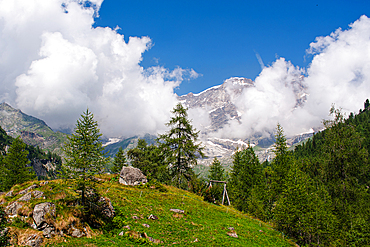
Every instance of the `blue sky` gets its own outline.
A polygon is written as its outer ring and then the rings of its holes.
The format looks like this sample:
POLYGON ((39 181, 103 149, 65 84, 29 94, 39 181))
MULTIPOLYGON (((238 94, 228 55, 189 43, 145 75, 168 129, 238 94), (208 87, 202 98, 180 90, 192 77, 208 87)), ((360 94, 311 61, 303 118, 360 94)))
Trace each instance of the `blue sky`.
POLYGON ((101 6, 99 18, 95 18, 95 26, 120 27, 119 33, 124 35, 127 42, 130 36, 149 36, 153 43, 153 47, 144 53, 141 65, 145 67, 160 65, 170 69, 178 67, 192 69, 203 75, 196 79, 183 82, 175 92, 180 95, 190 92, 197 93, 211 86, 220 84, 229 77, 238 76, 253 79, 261 72, 261 68, 256 57, 256 52, 260 55, 265 65, 270 65, 279 57, 283 57, 287 60, 291 61, 293 65, 306 68, 310 63, 312 56, 306 56, 306 51, 317 36, 327 36, 338 28, 347 29, 349 24, 355 21, 362 15, 370 16, 370 1, 358 0, 346 1, 342 0, 332 1, 232 1, 199 1, 189 0, 185 1, 119 0, 105 0, 101 6))

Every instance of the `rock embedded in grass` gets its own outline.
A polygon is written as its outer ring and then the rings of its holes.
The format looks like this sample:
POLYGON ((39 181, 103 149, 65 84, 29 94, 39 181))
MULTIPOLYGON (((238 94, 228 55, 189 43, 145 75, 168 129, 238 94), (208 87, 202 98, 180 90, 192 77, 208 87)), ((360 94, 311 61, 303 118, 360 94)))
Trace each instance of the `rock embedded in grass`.
POLYGON ((39 235, 35 234, 32 234, 27 237, 27 238, 23 240, 21 244, 24 245, 28 246, 37 247, 41 246, 41 245, 43 241, 41 237, 39 235))
POLYGON ((147 218, 153 220, 158 220, 158 217, 152 214, 147 218))
POLYGON ((25 189, 19 192, 18 194, 22 195, 25 194, 31 190, 36 188, 39 186, 35 184, 32 185, 25 189))
POLYGON ((177 213, 179 213, 184 214, 184 210, 176 209, 170 209, 170 211, 177 213))
POLYGON ((19 209, 21 209, 23 205, 23 204, 20 203, 16 201, 17 202, 14 202, 7 206, 4 211, 5 211, 5 213, 9 216, 13 216, 18 214, 19 209))
POLYGON ((238 236, 236 232, 235 231, 231 231, 226 234, 231 237, 238 238, 238 236))
POLYGON ((43 197, 44 193, 40 191, 36 191, 38 190, 34 191, 28 192, 20 198, 19 197, 18 201, 30 201, 32 198, 32 194, 34 198, 34 199, 38 199, 42 197, 43 197))
POLYGON ((115 215, 115 211, 110 199, 108 198, 100 197, 99 201, 97 202, 101 204, 101 211, 104 216, 108 218, 113 218, 115 215))
POLYGON ((6 197, 13 197, 13 192, 15 191, 12 190, 8 192, 5 196, 6 197))

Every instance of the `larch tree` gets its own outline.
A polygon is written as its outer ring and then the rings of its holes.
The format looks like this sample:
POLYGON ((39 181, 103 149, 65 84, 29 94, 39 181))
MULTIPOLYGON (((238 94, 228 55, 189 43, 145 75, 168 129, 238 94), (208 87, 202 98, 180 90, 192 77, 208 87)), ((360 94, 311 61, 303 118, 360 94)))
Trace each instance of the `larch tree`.
POLYGON ((174 115, 166 125, 171 128, 167 133, 160 135, 158 139, 160 143, 168 164, 171 171, 172 181, 179 187, 184 187, 184 182, 189 181, 194 174, 192 167, 196 165, 198 157, 204 157, 203 148, 200 143, 196 143, 198 139, 199 132, 191 124, 191 122, 188 118, 187 109, 179 102, 172 112, 174 115))
POLYGON ((291 164, 293 160, 290 153, 288 151, 288 147, 286 141, 287 141, 285 135, 284 136, 284 131, 281 125, 277 124, 276 132, 275 137, 276 141, 275 142, 275 148, 274 152, 276 156, 272 162, 273 172, 273 189, 275 190, 276 196, 282 192, 284 184, 284 181, 290 168, 291 164))
POLYGON ((87 207, 86 202, 87 191, 93 189, 93 176, 103 172, 106 159, 104 156, 104 148, 100 140, 101 136, 97 121, 95 121, 92 113, 87 109, 77 121, 76 126, 72 135, 68 137, 68 140, 64 146, 64 150, 66 157, 66 161, 63 165, 63 171, 65 178, 70 178, 75 179, 78 191, 81 193, 81 202, 83 207, 87 207))

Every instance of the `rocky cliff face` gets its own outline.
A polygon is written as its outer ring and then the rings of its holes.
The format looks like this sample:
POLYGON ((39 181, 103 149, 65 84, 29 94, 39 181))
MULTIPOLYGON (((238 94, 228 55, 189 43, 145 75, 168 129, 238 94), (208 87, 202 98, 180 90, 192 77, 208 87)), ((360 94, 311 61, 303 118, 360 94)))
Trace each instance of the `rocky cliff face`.
POLYGON ((11 106, 6 103, 0 103, 0 124, 3 129, 7 132, 7 134, 15 138, 16 137, 20 136, 24 142, 30 145, 34 146, 38 146, 43 149, 55 152, 60 154, 61 153, 60 149, 62 145, 67 138, 67 135, 60 132, 55 132, 43 121, 34 117, 28 115, 17 109, 12 108, 11 106))
POLYGON ((233 97, 236 97, 242 93, 243 89, 254 86, 254 82, 250 79, 235 77, 233 77, 227 80, 221 85, 210 88, 198 94, 189 93, 189 94, 183 96, 179 96, 179 100, 189 109, 200 108, 204 109, 208 111, 211 122, 210 126, 206 126, 206 130, 204 134, 208 132, 212 132, 216 131, 224 126, 229 120, 234 119, 240 120, 240 113, 233 102, 233 97))

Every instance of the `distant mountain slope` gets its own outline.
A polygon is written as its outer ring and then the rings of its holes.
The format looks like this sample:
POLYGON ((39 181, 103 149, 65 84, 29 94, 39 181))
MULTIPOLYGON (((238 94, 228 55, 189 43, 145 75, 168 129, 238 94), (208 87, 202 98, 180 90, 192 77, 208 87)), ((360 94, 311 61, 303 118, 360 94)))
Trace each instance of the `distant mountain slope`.
POLYGON ((26 143, 33 146, 38 146, 42 149, 55 152, 59 154, 61 153, 61 147, 63 143, 67 140, 67 135, 63 133, 59 132, 55 132, 43 121, 34 117, 28 115, 24 113, 20 110, 13 108, 7 103, 0 103, 0 125, 10 136, 14 137, 21 136, 22 140, 26 143))
POLYGON ((133 137, 123 139, 115 138, 114 142, 110 145, 110 141, 102 145, 105 146, 105 152, 107 152, 107 156, 112 157, 114 157, 117 152, 118 152, 119 148, 122 148, 123 150, 127 150, 137 146, 138 139, 143 139, 150 145, 155 144, 157 136, 147 134, 142 137, 135 136, 133 137))
POLYGON ((235 119, 239 120, 241 114, 233 103, 233 97, 240 95, 244 88, 253 87, 255 83, 249 79, 236 77, 232 77, 232 78, 225 80, 223 84, 209 88, 202 92, 198 94, 189 93, 188 95, 179 96, 179 100, 187 107, 190 109, 198 108, 202 108, 207 110, 209 114, 211 121, 211 125, 206 127, 205 135, 208 132, 216 131, 223 127, 231 119, 235 119))
MULTIPOLYGON (((237 120, 240 124, 243 113, 234 103, 243 92, 249 88, 255 87, 255 83, 249 79, 241 77, 231 77, 223 82, 223 84, 209 88, 197 94, 191 93, 178 97, 179 101, 187 107, 191 111, 199 108, 208 112, 210 121, 209 126, 205 126, 201 131, 202 143, 205 147, 205 153, 208 159, 199 160, 198 164, 206 166, 210 165, 214 157, 218 157, 222 161, 230 164, 231 160, 230 158, 237 148, 247 147, 248 143, 255 147, 256 152, 261 162, 274 156, 271 147, 274 143, 274 136, 272 131, 268 137, 256 134, 247 138, 239 138, 233 139, 223 138, 215 138, 213 134, 226 126, 231 121, 237 120)), ((295 107, 297 107, 306 101, 306 97, 305 88, 302 83, 303 77, 301 76, 286 83, 292 83, 297 102, 295 107)), ((312 136, 312 133, 304 133, 288 140, 290 145, 312 136)), ((202 170, 204 168, 196 168, 202 170)))

